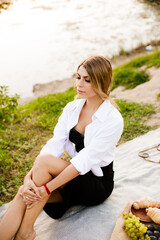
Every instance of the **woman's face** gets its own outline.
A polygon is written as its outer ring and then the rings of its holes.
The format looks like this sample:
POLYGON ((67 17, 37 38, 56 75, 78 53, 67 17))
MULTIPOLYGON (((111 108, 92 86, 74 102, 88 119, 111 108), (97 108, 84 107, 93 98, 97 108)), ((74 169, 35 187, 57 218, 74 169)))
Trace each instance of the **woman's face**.
POLYGON ((86 70, 82 65, 77 72, 77 76, 76 81, 77 91, 78 97, 83 98, 87 98, 85 99, 91 98, 97 96, 97 95, 93 89, 93 88, 90 81, 88 74, 86 70))

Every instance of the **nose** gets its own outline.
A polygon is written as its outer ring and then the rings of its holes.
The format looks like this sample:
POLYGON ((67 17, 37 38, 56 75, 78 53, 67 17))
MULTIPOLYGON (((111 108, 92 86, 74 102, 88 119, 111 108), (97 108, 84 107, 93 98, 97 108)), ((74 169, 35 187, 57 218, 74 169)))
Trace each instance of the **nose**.
POLYGON ((77 81, 77 86, 79 87, 83 87, 83 79, 82 78, 77 81))

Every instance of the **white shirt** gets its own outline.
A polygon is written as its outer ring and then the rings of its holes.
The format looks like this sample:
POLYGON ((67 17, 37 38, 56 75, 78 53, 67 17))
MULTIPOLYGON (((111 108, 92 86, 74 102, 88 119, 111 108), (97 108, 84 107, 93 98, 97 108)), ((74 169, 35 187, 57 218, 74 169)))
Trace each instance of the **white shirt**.
POLYGON ((122 133, 123 129, 123 119, 121 115, 117 109, 111 104, 109 100, 105 100, 94 114, 92 117, 92 122, 86 126, 84 136, 84 148, 77 153, 74 145, 69 139, 69 133, 71 129, 78 123, 79 116, 86 99, 78 99, 67 104, 63 110, 63 111, 54 130, 54 135, 41 150, 41 153, 49 153, 57 157, 61 157, 65 149, 66 149, 69 154, 72 158, 70 161, 77 170, 82 175, 86 173, 91 170, 96 176, 104 176, 101 168, 110 164, 114 159, 115 151, 115 147, 122 133))

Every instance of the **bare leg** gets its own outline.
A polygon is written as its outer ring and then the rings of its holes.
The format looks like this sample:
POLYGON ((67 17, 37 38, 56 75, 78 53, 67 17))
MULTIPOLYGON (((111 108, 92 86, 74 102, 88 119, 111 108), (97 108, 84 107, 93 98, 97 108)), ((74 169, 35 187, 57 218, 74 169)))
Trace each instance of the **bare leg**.
POLYGON ((18 230, 19 228, 25 212, 26 206, 24 202, 22 196, 21 198, 20 193, 22 189, 22 187, 21 186, 17 194, 10 204, 7 210, 1 220, 0 225, 0 239, 3 240, 11 240, 12 238, 18 230))
MULTIPOLYGON (((67 162, 61 159, 55 157, 51 155, 40 155, 36 160, 34 165, 33 168, 33 180, 37 186, 41 186, 49 181, 55 176, 57 175, 67 167, 70 163, 67 162)), ((46 198, 41 201, 37 202, 37 204, 30 209, 26 209, 26 210, 22 223, 18 232, 16 236, 15 240, 21 240, 25 239, 29 240, 33 240, 35 236, 34 225, 35 222, 39 214, 47 201, 49 197, 48 195, 46 198)), ((60 194, 56 193, 58 191, 55 191, 55 196, 53 192, 50 198, 50 201, 55 202, 62 202, 63 200, 60 194)))

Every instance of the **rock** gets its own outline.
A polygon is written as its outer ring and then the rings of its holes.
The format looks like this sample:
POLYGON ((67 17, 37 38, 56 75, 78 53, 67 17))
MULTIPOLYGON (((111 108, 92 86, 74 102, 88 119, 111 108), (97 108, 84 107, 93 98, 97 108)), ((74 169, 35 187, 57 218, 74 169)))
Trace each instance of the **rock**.
POLYGON ((69 89, 68 88, 73 86, 75 81, 75 79, 72 79, 68 78, 70 79, 58 80, 47 83, 41 84, 35 84, 33 88, 33 92, 35 97, 43 96, 49 94, 51 94, 59 92, 64 92, 69 89))

